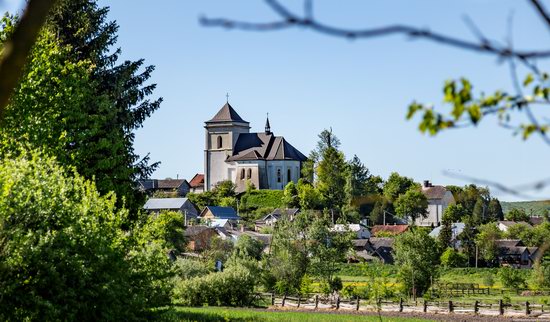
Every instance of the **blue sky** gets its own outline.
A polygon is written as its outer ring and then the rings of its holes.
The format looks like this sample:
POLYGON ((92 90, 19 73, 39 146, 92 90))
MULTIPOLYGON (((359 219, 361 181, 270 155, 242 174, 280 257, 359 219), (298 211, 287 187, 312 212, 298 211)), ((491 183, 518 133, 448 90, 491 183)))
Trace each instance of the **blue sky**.
MULTIPOLYGON (((128 0, 108 1, 100 0, 99 4, 111 7, 110 17, 120 25, 118 46, 122 47, 124 59, 143 59, 156 67, 151 81, 159 85, 154 95, 164 97, 164 103, 136 134, 135 148, 140 155, 150 154, 152 160, 163 162, 154 177, 190 178, 197 172, 203 173, 204 121, 212 117, 225 102, 225 93, 229 92, 229 101, 242 117, 251 123, 252 131, 262 131, 268 111, 273 132, 282 136, 307 155, 315 146, 318 133, 330 126, 342 142, 342 149, 349 159, 356 153, 373 173, 386 178, 393 170, 419 181, 428 179, 437 184, 467 184, 442 173, 446 170, 464 175, 502 182, 510 186, 531 182, 549 176, 550 147, 535 137, 526 142, 497 126, 495 119, 486 119, 480 127, 448 131, 434 137, 423 135, 417 130, 418 121, 405 121, 406 106, 414 100, 441 105, 443 81, 464 76, 471 80, 477 92, 512 89, 507 65, 499 63, 495 57, 467 52, 401 36, 395 36, 365 41, 351 41, 324 36, 302 29, 265 33, 235 31, 202 27, 198 22, 199 16, 224 17, 250 21, 270 21, 276 18, 261 1, 241 0, 162 1, 128 0)), ((488 37, 504 42, 507 38, 508 18, 513 13, 513 39, 515 46, 529 49, 543 48, 550 43, 550 33, 525 1, 510 0, 416 1, 339 1, 317 0, 315 16, 322 21, 340 26, 359 27, 401 23, 424 27, 457 36, 474 39, 462 18, 468 15, 488 37)), ((20 7, 21 1, 0 0, 0 9, 20 7)), ((550 189, 533 195, 538 198, 548 198, 550 189)), ((516 200, 511 196, 492 191, 503 200, 516 200)), ((540 67, 550 67, 548 63, 540 62, 540 67)), ((301 1, 286 1, 294 6, 301 1)))

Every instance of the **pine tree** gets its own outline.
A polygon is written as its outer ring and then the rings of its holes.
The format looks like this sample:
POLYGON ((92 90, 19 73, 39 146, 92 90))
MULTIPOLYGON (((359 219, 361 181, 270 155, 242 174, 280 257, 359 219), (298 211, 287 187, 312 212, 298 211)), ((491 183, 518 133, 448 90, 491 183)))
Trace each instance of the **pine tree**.
POLYGON ((369 171, 366 167, 356 155, 354 155, 353 159, 348 162, 348 170, 346 180, 346 187, 345 191, 348 204, 352 203, 354 198, 365 195, 368 181, 371 176, 369 171))
POLYGON ((335 148, 330 145, 324 152, 318 166, 317 171, 318 180, 317 187, 326 203, 327 208, 332 209, 339 209, 345 204, 345 191, 346 179, 347 165, 343 154, 335 148))

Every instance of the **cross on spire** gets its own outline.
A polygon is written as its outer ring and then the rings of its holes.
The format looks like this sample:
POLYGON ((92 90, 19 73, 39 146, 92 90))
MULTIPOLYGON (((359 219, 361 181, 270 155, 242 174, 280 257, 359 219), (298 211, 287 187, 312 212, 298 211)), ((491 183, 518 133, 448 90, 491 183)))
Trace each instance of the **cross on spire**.
POLYGON ((229 95, 230 94, 226 93, 226 103, 228 103, 229 95))
POLYGON ((269 113, 267 113, 267 116, 265 128, 265 132, 266 134, 270 134, 271 132, 269 118, 269 113))

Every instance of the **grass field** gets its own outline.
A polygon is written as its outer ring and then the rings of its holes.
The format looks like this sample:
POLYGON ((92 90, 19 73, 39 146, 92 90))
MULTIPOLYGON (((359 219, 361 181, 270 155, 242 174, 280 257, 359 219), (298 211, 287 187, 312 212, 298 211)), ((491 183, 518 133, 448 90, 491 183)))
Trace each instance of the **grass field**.
MULTIPOLYGON (((313 312, 278 312, 239 308, 209 307, 196 308, 176 307, 164 313, 163 318, 167 321, 267 321, 286 321, 290 322, 295 321, 313 321, 317 322, 342 321, 379 321, 378 316, 373 316, 346 314, 315 313, 313 312)), ((392 317, 384 316, 383 321, 405 321, 410 322, 431 321, 433 320, 414 318, 392 317)))
POLYGON ((510 202, 501 202, 501 205, 504 213, 505 213, 514 208, 521 209, 525 210, 527 214, 538 215, 542 215, 546 209, 550 210, 550 200, 543 200, 539 201, 532 201, 510 202))

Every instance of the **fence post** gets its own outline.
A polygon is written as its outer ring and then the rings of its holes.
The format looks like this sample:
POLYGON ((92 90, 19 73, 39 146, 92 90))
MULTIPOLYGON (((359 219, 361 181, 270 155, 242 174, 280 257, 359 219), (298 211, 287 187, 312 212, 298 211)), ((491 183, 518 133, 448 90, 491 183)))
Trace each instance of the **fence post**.
POLYGON ((282 307, 284 307, 286 300, 286 294, 284 294, 282 300, 282 307))
POLYGON ((298 295, 298 301, 297 306, 299 309, 301 302, 301 295, 298 295))
POLYGON ((273 293, 271 293, 271 305, 274 306, 275 304, 275 294, 273 293))
POLYGON ((318 307, 319 300, 319 296, 317 293, 315 296, 315 309, 319 308, 318 307))
POLYGON ((474 313, 477 314, 478 314, 479 310, 479 301, 476 300, 474 303, 474 313))
POLYGON ((400 298, 399 303, 399 312, 403 312, 403 300, 404 299, 400 298))
POLYGON ((427 312, 427 308, 428 304, 427 300, 424 300, 423 305, 423 312, 425 313, 427 312))
POLYGON ((490 288, 487 288, 487 295, 490 295, 490 288))
POLYGON ((454 310, 453 303, 454 302, 450 301, 448 303, 448 309, 449 313, 452 313, 454 310))
POLYGON ((527 300, 525 303, 526 309, 525 307, 525 311, 526 315, 530 315, 531 311, 530 308, 530 304, 527 300))
POLYGON ((503 301, 501 298, 499 301, 499 315, 503 315, 504 313, 503 301))
POLYGON ((336 303, 336 309, 337 311, 340 307, 340 296, 337 296, 336 303))
POLYGON ((357 296, 356 309, 358 311, 360 307, 360 298, 361 297, 357 296))

